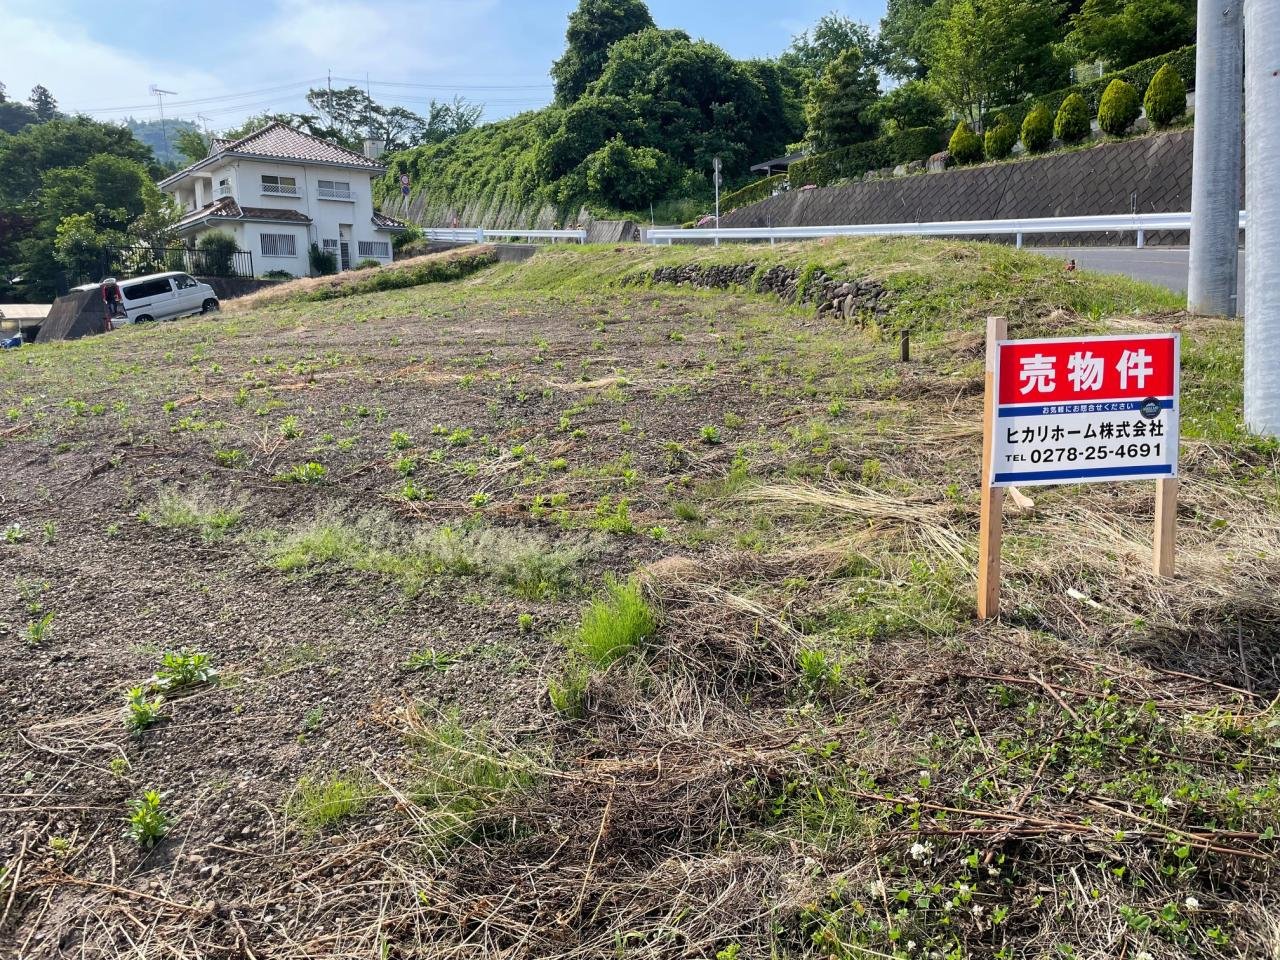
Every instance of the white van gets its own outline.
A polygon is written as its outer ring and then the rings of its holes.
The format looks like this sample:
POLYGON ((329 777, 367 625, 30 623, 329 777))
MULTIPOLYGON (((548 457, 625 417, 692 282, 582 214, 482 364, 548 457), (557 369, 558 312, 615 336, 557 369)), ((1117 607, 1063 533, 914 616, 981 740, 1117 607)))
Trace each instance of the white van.
MULTIPOLYGON (((213 287, 181 272, 166 272, 117 281, 127 317, 114 319, 114 323, 140 323, 155 320, 169 320, 188 315, 216 311, 221 308, 213 287)), ((87 284, 76 289, 99 289, 99 284, 87 284)))

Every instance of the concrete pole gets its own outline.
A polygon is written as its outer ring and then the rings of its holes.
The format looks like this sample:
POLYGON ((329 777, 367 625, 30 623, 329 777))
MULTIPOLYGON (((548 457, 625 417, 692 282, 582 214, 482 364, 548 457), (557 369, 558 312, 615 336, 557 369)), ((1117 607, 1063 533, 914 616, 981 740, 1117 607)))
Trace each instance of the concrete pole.
POLYGON ((1273 0, 1246 0, 1244 10, 1246 47, 1245 102, 1247 121, 1246 152, 1246 211, 1249 217, 1246 232, 1246 275, 1244 364, 1245 368, 1244 409, 1246 426, 1254 432, 1280 437, 1280 166, 1276 165, 1280 152, 1280 25, 1280 4, 1273 0))
POLYGON ((1218 315, 1237 314, 1236 295, 1243 69, 1243 0, 1198 0, 1195 115, 1188 297, 1188 309, 1195 313, 1218 315))

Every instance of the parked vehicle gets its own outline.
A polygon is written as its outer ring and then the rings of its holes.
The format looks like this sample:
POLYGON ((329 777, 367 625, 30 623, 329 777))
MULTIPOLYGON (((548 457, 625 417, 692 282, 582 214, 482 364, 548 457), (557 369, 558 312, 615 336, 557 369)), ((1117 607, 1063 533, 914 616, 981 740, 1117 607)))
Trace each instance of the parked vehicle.
MULTIPOLYGON (((167 272, 118 281, 126 316, 113 319, 114 324, 149 322, 155 320, 171 320, 194 314, 206 314, 220 309, 220 304, 212 287, 182 272, 167 272)), ((80 290, 99 289, 99 284, 88 284, 74 289, 80 290)))

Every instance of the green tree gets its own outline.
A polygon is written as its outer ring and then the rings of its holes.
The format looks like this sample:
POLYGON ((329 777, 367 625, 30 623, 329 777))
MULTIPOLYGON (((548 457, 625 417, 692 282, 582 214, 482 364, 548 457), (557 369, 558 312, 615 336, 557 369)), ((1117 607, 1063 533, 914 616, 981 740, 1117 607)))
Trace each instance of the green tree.
POLYGON ((209 145, 203 133, 197 129, 180 130, 174 141, 174 145, 177 150, 186 160, 190 164, 195 163, 205 158, 209 151, 209 145))
POLYGON ((1104 92, 1099 105, 1098 118, 1100 129, 1113 136, 1122 136, 1139 117, 1141 109, 1140 99, 1136 90, 1131 84, 1117 78, 1111 81, 1104 92))
POLYGON ((602 202, 628 209, 638 209, 660 199, 679 176, 678 166, 663 151, 650 147, 632 147, 626 144, 620 136, 615 136, 587 158, 585 165, 587 185, 594 197, 602 202))
POLYGON ((604 69, 611 46, 620 40, 655 25, 643 0, 580 0, 579 7, 569 15, 565 53, 551 67, 557 104, 568 105, 581 97, 589 84, 600 76, 604 69))
POLYGON ((1175 69, 1166 62, 1156 73, 1148 86, 1144 99, 1144 105, 1148 119, 1158 127, 1167 127, 1186 113, 1186 85, 1175 69))
POLYGON ((884 47, 867 25, 846 16, 833 12, 820 18, 813 27, 793 37, 790 45, 779 58, 779 64, 786 69, 794 70, 805 80, 816 80, 829 68, 842 53, 851 48, 857 50, 863 62, 876 67, 884 62, 884 47))
POLYGON ((1054 135, 1065 144, 1077 143, 1085 139, 1091 131, 1091 117, 1087 102, 1079 93, 1072 93, 1065 99, 1060 107, 1054 123, 1054 135))
POLYGON ((983 150, 983 140, 978 134, 974 132, 967 122, 961 121, 955 129, 949 141, 948 148, 952 160, 959 165, 963 165, 975 162, 982 158, 983 150))
POLYGON ((1085 0, 1079 12, 1071 20, 1071 29, 1066 38, 1066 47, 1075 58, 1083 60, 1104 60, 1112 70, 1174 50, 1195 41, 1197 0, 1085 0))
POLYGON ((70 215, 57 224, 53 244, 54 256, 74 280, 85 278, 100 279, 111 252, 126 247, 129 238, 124 231, 101 226, 92 212, 70 215))
POLYGON ((0 136, 0 209, 13 208, 32 201, 45 172, 58 168, 78 167, 94 155, 105 154, 150 165, 153 161, 150 150, 140 143, 124 127, 97 122, 84 117, 54 119, 46 123, 32 124, 13 136, 0 136))
POLYGON ((1054 117, 1043 103, 1037 103, 1023 120, 1021 131, 1022 142, 1027 151, 1031 153, 1040 153, 1048 148, 1052 140, 1054 117))
POLYGON ((883 47, 886 67, 893 75, 904 78, 924 79, 929 73, 938 36, 949 12, 950 0, 888 0, 886 12, 881 21, 879 39, 883 47))
POLYGON ((1062 86, 1065 81, 1065 69, 1054 48, 1061 35, 1061 4, 1053 0, 955 0, 935 42, 930 78, 945 101, 976 124, 990 108, 1062 86))
POLYGON ((871 109, 870 115, 885 127, 885 132, 890 133, 917 127, 931 126, 940 122, 944 113, 944 107, 931 86, 921 80, 909 80, 885 94, 871 109))
POLYGON ((43 123, 50 121, 59 115, 57 109, 57 102, 49 90, 41 84, 37 84, 32 90, 29 101, 36 118, 36 122, 43 123))
POLYGON ((875 137, 877 130, 876 119, 872 109, 879 98, 878 76, 856 47, 849 47, 839 54, 818 80, 810 85, 805 111, 808 126, 807 137, 817 151, 822 153, 875 137))
POLYGON ((1000 114, 1000 119, 986 130, 983 139, 983 153, 988 160, 1000 160, 1009 156, 1018 139, 1019 133, 1017 128, 1012 125, 1004 115, 1000 114))

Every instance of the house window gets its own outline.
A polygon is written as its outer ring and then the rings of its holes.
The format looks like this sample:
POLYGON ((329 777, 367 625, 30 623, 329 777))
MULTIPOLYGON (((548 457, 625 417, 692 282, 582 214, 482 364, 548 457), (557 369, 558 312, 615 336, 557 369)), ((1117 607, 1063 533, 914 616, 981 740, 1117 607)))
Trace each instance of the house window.
POLYGON ((287 234, 263 233, 260 237, 262 255, 276 257, 296 257, 296 246, 294 234, 287 234))
POLYGON ((262 194, 293 196, 298 196, 296 178, 288 176, 266 175, 261 175, 262 194))
POLYGON ((317 197, 324 199, 353 200, 349 182, 322 179, 317 181, 317 197))
POLYGON ((339 241, 336 239, 322 239, 322 245, 323 251, 337 256, 339 249, 339 241))
POLYGON ((388 242, 382 241, 358 241, 358 248, 359 256, 363 258, 381 258, 385 259, 390 257, 390 246, 388 242))

